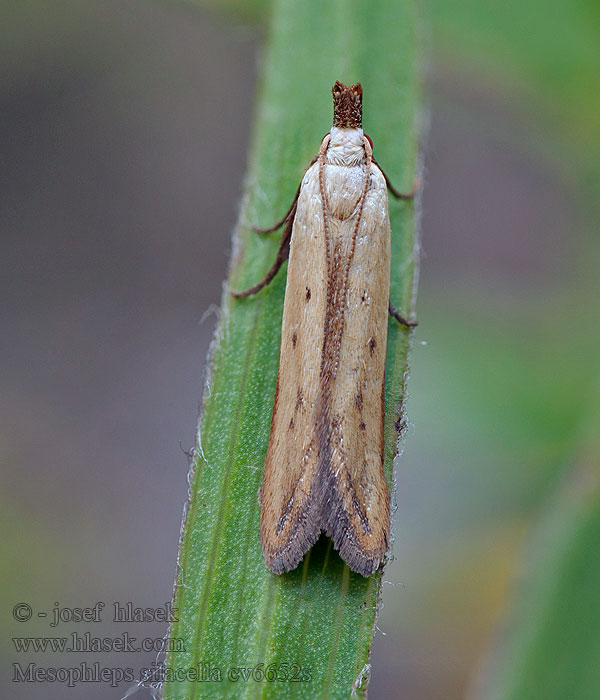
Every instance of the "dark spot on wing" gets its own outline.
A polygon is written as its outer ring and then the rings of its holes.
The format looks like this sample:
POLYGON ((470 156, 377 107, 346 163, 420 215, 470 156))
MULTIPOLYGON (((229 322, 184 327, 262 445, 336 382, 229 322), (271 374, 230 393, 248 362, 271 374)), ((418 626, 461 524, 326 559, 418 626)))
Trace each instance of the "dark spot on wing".
POLYGON ((365 423, 361 421, 360 425, 359 423, 360 430, 365 431, 366 429, 366 425, 365 423))
POLYGON ((294 349, 296 348, 297 342, 297 334, 294 330, 294 332, 292 336, 292 344, 294 349))
POLYGON ((280 535, 284 528, 290 514, 292 506, 294 502, 294 493, 293 493, 285 507, 279 520, 276 529, 276 534, 280 535))
POLYGON ((371 357, 372 356, 376 347, 376 342, 374 338, 370 338, 369 343, 369 348, 371 357))
POLYGON ((307 303, 311 298, 311 291, 309 287, 307 285, 306 288, 306 292, 305 299, 307 303))
POLYGON ((368 534, 371 530, 368 519, 361 506, 354 491, 353 490, 352 497, 353 505, 356 512, 360 520, 363 533, 368 534))

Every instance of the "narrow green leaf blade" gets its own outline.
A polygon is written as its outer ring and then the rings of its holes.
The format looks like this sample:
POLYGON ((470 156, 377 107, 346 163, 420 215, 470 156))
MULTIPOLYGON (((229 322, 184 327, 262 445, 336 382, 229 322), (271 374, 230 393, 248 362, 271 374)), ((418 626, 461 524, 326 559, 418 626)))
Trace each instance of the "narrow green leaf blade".
MULTIPOLYGON (((364 578, 351 572, 323 538, 295 571, 280 577, 265 569, 258 539, 259 506, 257 498, 268 441, 278 361, 285 274, 283 269, 269 287, 253 298, 235 300, 225 291, 220 322, 214 346, 199 432, 198 455, 190 480, 190 502, 180 544, 179 570, 175 594, 176 619, 172 625, 167 667, 179 674, 164 685, 166 700, 207 697, 232 698, 260 697, 347 698, 355 684, 360 697, 367 683, 356 680, 366 673, 381 577, 364 578)), ((413 3, 406 0, 332 2, 281 0, 275 4, 259 102, 244 203, 236 235, 230 278, 232 288, 242 289, 260 280, 274 259, 279 235, 261 237, 249 230, 249 224, 269 225, 284 213, 302 175, 332 122, 331 87, 336 79, 346 83, 361 81, 364 90, 365 130, 373 139, 376 158, 398 188, 411 189, 416 172, 418 80, 416 66, 416 23, 413 3)), ((415 271, 415 229, 412 203, 392 202, 392 302, 407 315, 412 308, 415 271)), ((397 439, 396 424, 404 392, 409 333, 390 322, 386 368, 386 469, 390 480, 397 439)))

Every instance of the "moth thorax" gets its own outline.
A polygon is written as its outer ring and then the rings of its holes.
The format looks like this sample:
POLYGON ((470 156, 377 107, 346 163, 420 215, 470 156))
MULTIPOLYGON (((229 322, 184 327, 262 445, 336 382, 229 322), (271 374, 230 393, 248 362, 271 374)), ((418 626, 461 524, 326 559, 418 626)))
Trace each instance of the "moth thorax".
POLYGON ((364 144, 364 140, 362 128, 340 128, 333 126, 330 132, 330 139, 326 158, 327 162, 331 164, 351 166, 363 163, 365 158, 364 144))
POLYGON ((362 88, 360 82, 348 87, 337 80, 332 89, 334 108, 334 113, 333 126, 340 128, 362 128, 362 88))

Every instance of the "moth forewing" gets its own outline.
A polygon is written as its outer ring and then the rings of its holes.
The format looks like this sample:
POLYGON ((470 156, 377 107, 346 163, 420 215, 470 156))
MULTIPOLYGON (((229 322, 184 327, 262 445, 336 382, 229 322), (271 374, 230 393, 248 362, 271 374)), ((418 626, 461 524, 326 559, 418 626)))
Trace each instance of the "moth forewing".
MULTIPOLYGON (((368 577, 383 561, 389 545, 390 499, 384 468, 384 380, 390 286, 390 230, 386 176, 372 160, 371 144, 362 132, 362 89, 359 83, 349 87, 336 82, 334 89, 334 126, 322 143, 319 157, 306 172, 288 216, 278 259, 263 281, 238 297, 258 290, 272 278, 289 250, 279 366, 270 434, 261 493, 260 539, 266 566, 279 574, 294 568, 324 531, 351 569, 368 577)), ((393 310, 400 321, 409 324, 393 310)))
POLYGON ((290 251, 283 315, 280 358, 269 444, 261 493, 261 542, 267 566, 278 573, 294 568, 322 531, 320 505, 315 497, 319 449, 316 428, 319 423, 319 408, 321 351, 324 338, 327 301, 327 273, 323 265, 315 264, 315 260, 326 260, 326 249, 322 218, 319 214, 318 184, 314 165, 307 172, 302 182, 292 234, 293 246, 290 251))
POLYGON ((267 566, 278 573, 294 568, 324 530, 332 539, 335 547, 352 569, 368 576, 379 566, 388 548, 389 518, 389 497, 383 466, 384 374, 389 293, 390 233, 385 180, 376 166, 366 172, 362 130, 333 130, 319 183, 319 162, 308 170, 302 182, 292 233, 283 316, 279 374, 262 490, 261 541, 267 566), (321 187, 326 201, 324 215, 321 187))
MULTIPOLYGON (((331 453, 332 469, 336 477, 333 488, 336 497, 330 501, 337 506, 326 513, 328 531, 341 555, 354 570, 368 576, 380 564, 388 548, 390 511, 388 489, 383 466, 384 444, 384 384, 390 278, 390 231, 385 180, 377 168, 373 167, 348 275, 346 308, 339 311, 344 315, 337 371, 332 390, 331 413, 332 448, 331 453), (343 502, 343 513, 338 507, 343 502)), ((347 239, 351 219, 337 222, 340 240, 347 239)))

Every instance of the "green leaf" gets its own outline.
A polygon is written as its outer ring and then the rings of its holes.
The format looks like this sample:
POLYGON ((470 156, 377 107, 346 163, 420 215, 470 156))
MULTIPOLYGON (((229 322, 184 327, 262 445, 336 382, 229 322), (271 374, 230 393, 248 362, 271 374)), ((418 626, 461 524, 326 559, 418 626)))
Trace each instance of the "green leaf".
MULTIPOLYGON (((258 538, 259 506, 257 498, 268 441, 278 361, 285 274, 283 269, 267 288, 254 297, 236 301, 224 290, 221 316, 213 348, 200 428, 196 464, 190 476, 190 500, 180 544, 179 567, 174 600, 177 619, 172 625, 167 666, 181 675, 164 686, 165 699, 260 697, 349 698, 354 684, 360 697, 364 691, 381 578, 377 574, 367 579, 351 572, 323 537, 296 570, 280 577, 265 569, 258 538), (238 668, 258 669, 249 680, 231 678, 238 668), (194 680, 188 669, 195 669, 214 679, 194 680), (269 669, 279 680, 261 680, 261 672, 269 669)), ((260 236, 248 229, 251 223, 267 226, 283 215, 306 168, 332 123, 331 87, 335 81, 363 83, 365 129, 374 141, 375 155, 398 189, 410 189, 416 174, 418 88, 415 9, 411 0, 330 2, 281 0, 275 4, 264 65, 244 202, 235 235, 230 286, 241 290, 261 279, 274 260, 279 235, 260 236)), ((392 247, 391 298, 399 310, 409 314, 414 301, 415 257, 415 229, 413 203, 391 201, 392 247)), ((394 321, 389 323, 386 371, 386 468, 390 483, 397 440, 396 423, 404 396, 409 334, 394 321)))
POLYGON ((537 697, 547 700, 597 700, 600 687, 600 471, 600 441, 598 437, 598 422, 600 418, 600 401, 590 424, 590 436, 575 468, 549 504, 523 559, 523 570, 516 592, 516 601, 489 660, 474 697, 484 700, 530 700, 537 697))

